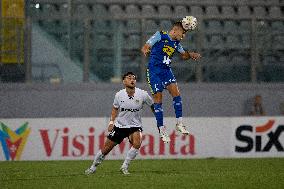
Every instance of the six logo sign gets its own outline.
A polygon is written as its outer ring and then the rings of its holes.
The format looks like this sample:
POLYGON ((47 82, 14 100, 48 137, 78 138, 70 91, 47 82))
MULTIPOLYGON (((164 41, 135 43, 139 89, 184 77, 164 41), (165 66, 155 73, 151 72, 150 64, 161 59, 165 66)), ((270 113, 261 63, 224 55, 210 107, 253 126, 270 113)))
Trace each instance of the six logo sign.
POLYGON ((273 131, 271 130, 275 122, 275 120, 269 120, 266 124, 259 126, 254 127, 250 125, 243 125, 239 126, 236 130, 236 139, 247 144, 246 146, 235 146, 235 151, 238 152, 242 153, 249 152, 255 147, 255 152, 269 152, 273 146, 275 147, 278 152, 283 152, 284 150, 283 146, 280 140, 280 136, 281 134, 284 130, 284 125, 280 125, 273 131), (250 134, 254 132, 254 135, 250 134), (263 142, 268 141, 265 143, 263 142), (266 134, 263 133, 268 133, 266 134))
POLYGON ((28 128, 28 122, 24 123, 23 125, 14 131, 13 131, 7 126, 3 123, 1 121, 0 130, 0 141, 2 145, 2 147, 6 160, 16 160, 20 160, 21 155, 23 151, 28 136, 31 130, 32 129, 28 128))

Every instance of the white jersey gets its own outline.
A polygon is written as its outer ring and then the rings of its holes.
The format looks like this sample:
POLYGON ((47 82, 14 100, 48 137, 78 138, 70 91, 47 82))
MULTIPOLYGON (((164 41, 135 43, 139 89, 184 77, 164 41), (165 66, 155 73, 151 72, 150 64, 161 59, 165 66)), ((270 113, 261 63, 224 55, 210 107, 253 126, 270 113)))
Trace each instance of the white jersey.
POLYGON ((153 105, 153 101, 152 99, 148 94, 147 92, 138 88, 135 88, 135 91, 134 96, 128 96, 128 95, 125 88, 116 93, 114 100, 113 106, 119 109, 119 111, 118 115, 115 120, 114 125, 117 127, 121 128, 142 127, 141 115, 141 111, 145 103, 149 106, 153 105))

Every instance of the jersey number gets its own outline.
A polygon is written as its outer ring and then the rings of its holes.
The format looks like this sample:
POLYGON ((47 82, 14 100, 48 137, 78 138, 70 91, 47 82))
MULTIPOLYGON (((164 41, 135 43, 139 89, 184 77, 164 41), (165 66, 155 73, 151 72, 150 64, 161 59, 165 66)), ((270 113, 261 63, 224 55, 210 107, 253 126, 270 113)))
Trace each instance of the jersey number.
POLYGON ((163 63, 167 65, 169 65, 171 63, 171 59, 167 56, 164 56, 164 58, 163 63))
POLYGON ((114 136, 115 132, 116 131, 112 130, 109 135, 112 137, 114 136))

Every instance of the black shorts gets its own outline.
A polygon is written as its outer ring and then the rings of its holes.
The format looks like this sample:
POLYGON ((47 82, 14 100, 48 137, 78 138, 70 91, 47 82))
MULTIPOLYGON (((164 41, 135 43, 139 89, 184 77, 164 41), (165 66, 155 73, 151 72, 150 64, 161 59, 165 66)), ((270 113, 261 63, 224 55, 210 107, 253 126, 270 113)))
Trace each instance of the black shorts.
POLYGON ((113 129, 107 137, 110 140, 118 144, 120 144, 124 139, 124 138, 128 137, 129 139, 129 136, 133 133, 137 131, 142 132, 142 128, 140 127, 125 128, 121 128, 113 126, 115 127, 113 129))

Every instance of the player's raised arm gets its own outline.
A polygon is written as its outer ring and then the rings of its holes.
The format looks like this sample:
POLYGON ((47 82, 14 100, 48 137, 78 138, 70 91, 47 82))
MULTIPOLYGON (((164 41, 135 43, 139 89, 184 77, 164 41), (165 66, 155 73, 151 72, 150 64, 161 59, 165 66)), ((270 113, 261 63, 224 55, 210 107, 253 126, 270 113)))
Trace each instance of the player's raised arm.
POLYGON ((180 54, 182 59, 185 60, 191 59, 196 60, 202 57, 201 56, 199 53, 198 53, 187 51, 185 51, 181 45, 180 43, 178 46, 178 51, 180 54))
POLYGON ((197 60, 202 57, 201 56, 199 53, 186 51, 182 53, 179 54, 181 54, 181 58, 184 60, 193 59, 193 60, 197 60))
POLYGON ((151 46, 150 45, 146 43, 142 48, 141 50, 145 57, 149 54, 151 50, 151 46))
POLYGON ((151 49, 152 46, 157 42, 161 40, 161 36, 159 31, 158 31, 152 36, 151 37, 151 38, 147 40, 146 44, 143 46, 141 50, 144 55, 145 56, 146 56, 150 53, 151 49))

